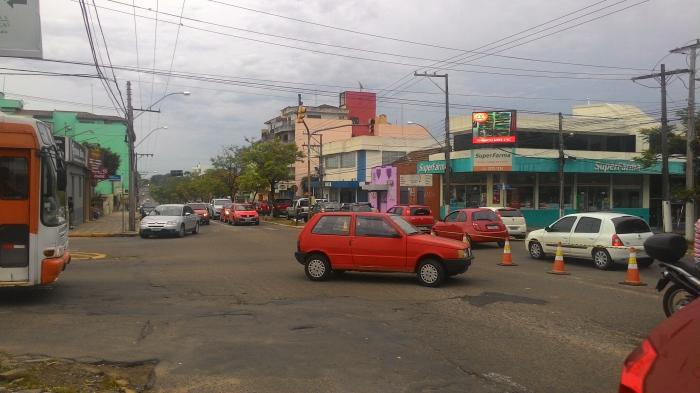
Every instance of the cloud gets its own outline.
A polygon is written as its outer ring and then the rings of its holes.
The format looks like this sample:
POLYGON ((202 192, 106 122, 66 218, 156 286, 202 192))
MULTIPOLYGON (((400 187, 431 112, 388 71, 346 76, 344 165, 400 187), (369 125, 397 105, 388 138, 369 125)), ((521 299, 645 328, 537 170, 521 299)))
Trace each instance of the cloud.
MULTIPOLYGON (((318 93, 303 96, 306 104, 338 104, 340 88, 321 85, 379 88, 392 87, 434 94, 379 92, 384 96, 441 103, 445 97, 431 82, 407 76, 416 68, 432 70, 430 61, 378 55, 369 51, 384 51, 418 57, 443 59, 456 55, 456 51, 374 38, 286 20, 203 1, 187 0, 184 15, 207 23, 184 21, 185 25, 321 51, 424 65, 414 67, 345 58, 282 47, 181 27, 172 68, 180 72, 316 84, 318 93), (360 49, 351 51, 247 33, 217 26, 213 23, 360 49)), ((168 124, 169 130, 157 132, 139 148, 157 155, 143 161, 147 170, 187 169, 199 162, 205 163, 226 144, 244 144, 245 138, 258 137, 265 121, 276 116, 282 107, 296 104, 296 91, 283 92, 273 87, 248 87, 117 71, 123 92, 126 79, 134 82, 134 106, 146 106, 169 91, 190 90, 190 97, 172 96, 160 104, 161 114, 144 114, 136 125, 140 138, 159 125, 168 124)), ((475 49, 586 5, 574 0, 517 2, 500 0, 479 3, 449 0, 434 4, 400 0, 339 2, 284 0, 265 2, 246 0, 226 0, 244 6, 349 29, 456 48, 475 49)), ((657 0, 503 52, 508 55, 583 63, 650 68, 671 49, 700 35, 700 26, 696 19, 700 6, 695 0, 657 0)), ((657 110, 658 90, 644 88, 627 81, 613 81, 530 78, 449 70, 451 103, 479 107, 507 107, 512 109, 569 112, 571 105, 586 101, 535 100, 481 97, 485 95, 624 100, 650 110, 657 110)), ((91 57, 77 3, 69 0, 42 1, 42 24, 46 58, 89 61, 91 57)), ((8 92, 110 106, 107 96, 97 81, 88 79, 6 76, 5 83, 8 92)), ((177 20, 161 14, 156 34, 153 20, 137 18, 138 64, 144 68, 169 69, 178 26, 163 22, 177 20)), ((133 15, 99 10, 113 64, 135 66, 137 62, 133 15)), ((386 99, 379 102, 378 111, 389 114, 391 122, 418 121, 440 134, 444 117, 443 108, 394 103, 386 99)), ((549 71, 635 74, 643 71, 592 68, 529 62, 493 56, 477 60, 473 64, 549 71)), ((55 71, 94 72, 94 68, 12 59, 6 65, 55 71)), ((682 84, 676 81, 670 85, 669 96, 672 101, 682 101, 687 94, 682 84)), ((179 16, 181 1, 159 1, 160 11, 179 16)), ((70 105, 28 100, 32 109, 71 109, 70 105)), ((685 58, 673 54, 665 59, 668 68, 685 67, 685 58)), ((523 72, 453 65, 449 68, 508 73, 523 72)), ((103 0, 96 0, 98 5, 131 12, 131 8, 103 0)), ((155 9, 156 0, 137 0, 139 6, 155 9)), ((471 112, 469 108, 452 108, 453 115, 471 112)), ((152 17, 153 13, 138 11, 140 15, 152 17)), ((109 113, 101 108, 94 112, 109 113)))

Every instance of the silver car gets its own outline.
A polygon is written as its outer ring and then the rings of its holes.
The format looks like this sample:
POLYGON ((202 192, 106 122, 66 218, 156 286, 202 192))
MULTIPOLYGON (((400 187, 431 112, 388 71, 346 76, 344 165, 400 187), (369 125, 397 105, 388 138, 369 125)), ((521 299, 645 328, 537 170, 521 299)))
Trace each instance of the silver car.
POLYGON ((157 206, 152 212, 141 220, 140 225, 140 237, 145 238, 151 235, 170 235, 174 234, 183 238, 188 231, 196 235, 199 231, 199 217, 190 206, 179 204, 166 204, 157 206))

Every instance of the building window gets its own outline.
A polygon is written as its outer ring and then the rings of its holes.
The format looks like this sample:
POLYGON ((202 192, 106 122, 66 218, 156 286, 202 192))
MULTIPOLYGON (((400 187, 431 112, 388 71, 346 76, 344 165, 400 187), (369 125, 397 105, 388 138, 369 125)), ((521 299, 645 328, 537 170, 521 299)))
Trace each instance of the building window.
POLYGON ((425 195, 424 188, 422 187, 417 187, 416 193, 417 195, 417 204, 421 205, 425 204, 425 195))
MULTIPOLYGON (((559 209, 559 187, 558 174, 554 173, 540 173, 539 190, 539 209, 559 209)), ((574 180, 573 174, 565 174, 564 183, 565 183, 564 194, 564 208, 572 208, 572 187, 574 180)))
POLYGON ((325 157, 325 169, 335 169, 339 168, 339 155, 335 154, 331 155, 329 155, 325 157))
POLYGON ((309 118, 320 119, 323 117, 321 115, 315 114, 317 115, 309 114, 305 117, 309 118))
POLYGON ((407 152, 399 151, 382 151, 382 165, 387 165, 392 163, 405 156, 407 152))
POLYGON ((409 204, 409 197, 410 193, 408 187, 401 187, 400 189, 399 202, 401 204, 409 204))
POLYGON ((355 167, 356 163, 355 156, 355 152, 349 152, 345 153, 341 153, 340 156, 340 167, 343 168, 350 168, 355 167))
POLYGON ((534 208, 534 196, 535 174, 529 173, 507 173, 506 190, 506 200, 507 206, 520 209, 521 208, 534 208))

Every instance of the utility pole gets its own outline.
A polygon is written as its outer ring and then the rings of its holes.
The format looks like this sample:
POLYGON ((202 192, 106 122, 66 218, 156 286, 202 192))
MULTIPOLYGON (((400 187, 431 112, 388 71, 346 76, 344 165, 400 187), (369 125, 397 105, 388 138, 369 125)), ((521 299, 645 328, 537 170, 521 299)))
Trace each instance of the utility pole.
POLYGON ((304 125, 306 131, 307 139, 307 191, 309 194, 309 198, 311 198, 311 135, 308 126, 305 122, 305 109, 303 106, 303 102, 300 94, 298 94, 298 105, 297 118, 296 122, 304 125))
POLYGON ((320 197, 323 198, 325 197, 324 193, 323 174, 324 176, 323 159, 323 148, 322 150, 323 142, 323 134, 319 134, 319 161, 318 168, 319 176, 318 174, 319 179, 320 197))
MULTIPOLYGON (((682 53, 688 51, 690 56, 689 63, 689 75, 688 112, 686 155, 686 188, 689 192, 695 189, 694 159, 695 155, 694 148, 696 143, 695 126, 695 86, 696 66, 697 48, 700 47, 700 38, 694 44, 671 50, 670 53, 682 53)), ((695 208, 695 199, 693 196, 690 200, 686 201, 685 212, 685 238, 689 241, 694 238, 695 208)))
POLYGON ((136 174, 135 165, 136 157, 134 149, 135 136, 134 127, 134 121, 132 101, 131 81, 127 81, 127 127, 129 156, 129 223, 128 225, 129 231, 135 231, 136 209, 136 196, 135 181, 136 174))
POLYGON ((688 72, 688 69, 682 69, 670 71, 665 71, 665 64, 660 64, 660 73, 656 73, 632 78, 633 81, 654 78, 660 78, 661 94, 661 148, 662 168, 661 172, 662 178, 662 224, 664 232, 672 232, 672 221, 670 195, 670 187, 668 159, 669 155, 668 146, 668 136, 669 130, 667 112, 667 94, 666 90, 667 82, 667 76, 688 72))
POLYGON ((564 216, 564 196, 565 192, 564 183, 564 169, 565 159, 564 148, 563 125, 563 116, 561 112, 559 112, 558 117, 558 136, 559 144, 558 142, 559 152, 559 169, 558 173, 559 177, 559 216, 560 218, 564 216))
POLYGON ((445 144, 444 148, 445 156, 445 170, 443 178, 444 182, 443 187, 443 204, 445 208, 445 216, 449 215, 450 207, 451 175, 451 161, 450 157, 452 146, 451 148, 450 127, 449 102, 449 95, 448 74, 426 73, 420 73, 414 72, 414 76, 421 76, 431 78, 444 78, 445 82, 445 87, 443 91, 445 94, 445 144))

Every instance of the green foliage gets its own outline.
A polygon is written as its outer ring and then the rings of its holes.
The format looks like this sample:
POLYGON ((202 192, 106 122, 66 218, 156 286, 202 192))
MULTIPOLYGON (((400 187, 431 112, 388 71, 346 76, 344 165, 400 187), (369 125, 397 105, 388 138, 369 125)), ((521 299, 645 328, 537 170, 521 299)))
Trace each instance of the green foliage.
POLYGON ((217 170, 216 173, 220 180, 226 185, 228 192, 232 199, 235 199, 235 197, 238 192, 238 184, 237 180, 241 173, 241 169, 244 165, 242 154, 242 148, 234 145, 227 146, 223 146, 221 154, 211 158, 212 166, 217 170))
POLYGON ((290 166, 299 158, 304 157, 294 144, 288 144, 277 140, 254 143, 247 147, 227 146, 222 149, 222 153, 210 159, 214 168, 207 171, 200 176, 192 175, 180 177, 174 177, 167 175, 153 175, 150 180, 150 188, 152 197, 159 203, 180 203, 190 201, 208 201, 216 197, 230 196, 233 200, 240 190, 256 193, 261 193, 267 190, 273 190, 277 182, 290 179, 291 175, 290 166))
POLYGON ((247 164, 245 168, 254 167, 257 175, 266 180, 269 190, 269 199, 273 199, 273 195, 275 186, 278 182, 288 180, 291 178, 290 166, 303 156, 295 144, 285 143, 277 139, 256 142, 242 151, 242 159, 247 164))

